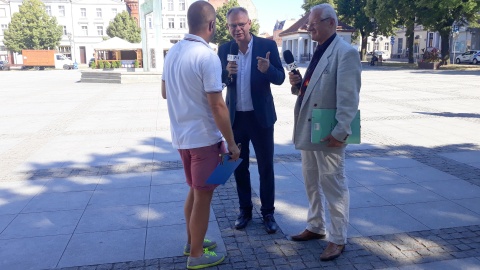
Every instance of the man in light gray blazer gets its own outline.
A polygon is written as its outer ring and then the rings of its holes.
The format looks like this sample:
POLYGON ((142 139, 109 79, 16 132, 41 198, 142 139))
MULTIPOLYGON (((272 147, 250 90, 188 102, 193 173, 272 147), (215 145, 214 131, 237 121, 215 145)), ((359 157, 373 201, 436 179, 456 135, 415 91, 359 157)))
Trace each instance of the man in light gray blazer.
POLYGON ((327 235, 328 245, 319 258, 323 261, 332 260, 340 256, 344 249, 347 239, 347 231, 349 215, 349 193, 345 171, 345 143, 351 132, 350 125, 358 110, 359 98, 359 93, 361 85, 361 64, 358 51, 336 34, 336 29, 338 21, 335 11, 330 4, 320 4, 311 9, 309 17, 308 30, 311 34, 313 40, 319 42, 303 80, 300 75, 290 73, 289 77, 293 92, 298 92, 298 97, 294 112, 294 132, 293 139, 296 149, 301 150, 302 164, 302 169, 309 206, 306 229, 300 234, 291 236, 292 241, 305 241, 315 239, 324 239, 327 235), (311 143, 311 121, 313 109, 336 109, 336 119, 338 123, 334 128, 331 134, 322 139, 322 143, 311 143), (325 217, 325 209, 327 205, 331 219, 331 223, 327 233, 325 217))

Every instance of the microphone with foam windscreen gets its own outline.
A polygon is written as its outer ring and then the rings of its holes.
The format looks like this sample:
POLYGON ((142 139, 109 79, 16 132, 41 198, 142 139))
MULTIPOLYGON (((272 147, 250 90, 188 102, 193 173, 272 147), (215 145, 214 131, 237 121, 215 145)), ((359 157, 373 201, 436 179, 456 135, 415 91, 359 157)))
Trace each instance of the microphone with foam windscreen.
MULTIPOLYGON (((290 71, 295 74, 301 76, 300 72, 297 70, 297 66, 294 60, 294 58, 292 52, 289 50, 285 50, 283 53, 283 57, 285 61, 287 64, 287 70, 290 71)), ((301 87, 301 82, 295 85, 295 86, 298 90, 296 91, 299 91, 301 87)), ((293 89, 292 90, 293 92, 293 89)))
MULTIPOLYGON (((227 61, 232 62, 236 62, 239 60, 238 51, 239 53, 239 48, 237 43, 235 42, 234 41, 231 45, 230 50, 230 54, 227 55, 227 61)), ((231 78, 231 82, 234 83, 236 80, 236 74, 232 74, 231 78)))

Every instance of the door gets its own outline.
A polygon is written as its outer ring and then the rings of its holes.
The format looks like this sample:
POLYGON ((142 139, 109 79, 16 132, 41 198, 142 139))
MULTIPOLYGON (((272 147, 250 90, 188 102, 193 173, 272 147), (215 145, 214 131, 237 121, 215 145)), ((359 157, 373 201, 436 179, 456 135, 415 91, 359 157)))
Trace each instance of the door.
POLYGON ((83 64, 86 64, 86 53, 85 46, 81 46, 79 47, 80 51, 80 60, 81 62, 79 63, 83 64))

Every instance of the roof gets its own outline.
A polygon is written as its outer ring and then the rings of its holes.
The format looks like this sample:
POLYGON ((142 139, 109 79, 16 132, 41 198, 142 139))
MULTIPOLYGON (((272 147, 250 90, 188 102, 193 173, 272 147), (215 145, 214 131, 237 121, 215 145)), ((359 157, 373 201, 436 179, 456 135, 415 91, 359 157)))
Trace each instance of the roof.
MULTIPOLYGON (((310 12, 307 12, 304 16, 297 21, 287 29, 279 34, 280 37, 298 33, 308 33, 306 25, 308 23, 308 19, 310 12)), ((352 27, 344 23, 339 20, 338 23, 337 28, 337 32, 355 32, 355 28, 352 27)))
POLYGON ((118 37, 114 37, 107 40, 98 43, 93 45, 94 50, 132 50, 141 49, 142 45, 139 43, 131 43, 125 40, 118 37))

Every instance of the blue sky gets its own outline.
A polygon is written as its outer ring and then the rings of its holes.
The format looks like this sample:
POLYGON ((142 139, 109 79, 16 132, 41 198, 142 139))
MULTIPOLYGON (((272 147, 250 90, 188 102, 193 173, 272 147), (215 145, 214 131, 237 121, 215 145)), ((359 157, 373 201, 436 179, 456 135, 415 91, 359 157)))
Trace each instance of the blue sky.
POLYGON ((304 11, 301 7, 304 1, 302 0, 252 0, 257 9, 257 12, 260 25, 260 33, 267 32, 271 35, 273 34, 273 30, 276 20, 295 19, 299 19, 304 12, 304 11))

